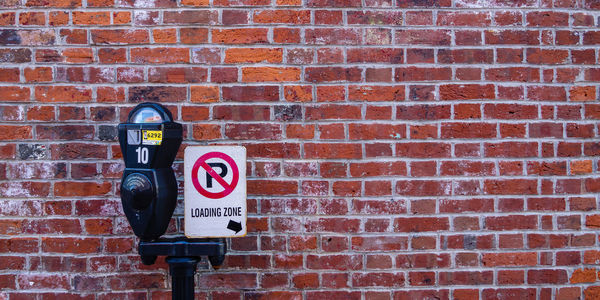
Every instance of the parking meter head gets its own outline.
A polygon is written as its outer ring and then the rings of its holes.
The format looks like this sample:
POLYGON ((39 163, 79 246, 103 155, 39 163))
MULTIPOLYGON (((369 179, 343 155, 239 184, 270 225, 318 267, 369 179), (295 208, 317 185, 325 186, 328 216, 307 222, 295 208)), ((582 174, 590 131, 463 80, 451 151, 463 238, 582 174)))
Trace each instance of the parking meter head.
POLYGON ((136 106, 129 114, 127 121, 118 125, 119 141, 125 164, 121 185, 121 198, 124 212, 135 234, 143 240, 152 240, 161 236, 166 230, 175 208, 177 197, 177 182, 171 166, 175 158, 182 140, 182 128, 181 124, 174 122, 171 112, 162 105, 155 103, 143 103, 136 106))

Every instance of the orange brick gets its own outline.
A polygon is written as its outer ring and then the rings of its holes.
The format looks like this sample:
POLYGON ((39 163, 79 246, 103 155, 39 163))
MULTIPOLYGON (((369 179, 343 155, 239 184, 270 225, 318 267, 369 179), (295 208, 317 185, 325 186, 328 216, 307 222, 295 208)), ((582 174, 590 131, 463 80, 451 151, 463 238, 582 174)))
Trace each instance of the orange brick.
POLYGON ((589 286, 591 287, 587 287, 584 291, 584 299, 593 299, 595 300, 600 299, 600 286, 589 286))
POLYGON ((570 161, 571 173, 573 175, 588 174, 592 172, 593 171, 592 166, 592 161, 590 160, 583 160, 579 161, 570 161))
POLYGON ((591 228, 600 228, 600 215, 587 215, 586 218, 586 222, 585 220, 586 227, 591 228))
POLYGON ((573 273, 570 279, 570 283, 574 284, 595 282, 596 280, 596 270, 594 269, 578 269, 573 272, 573 273))
POLYGON ((300 69, 292 67, 287 68, 269 67, 248 67, 242 69, 242 81, 247 82, 279 82, 300 81, 300 69))
POLYGON ((53 77, 52 68, 48 67, 38 67, 36 68, 28 68, 24 69, 24 73, 25 79, 28 82, 51 82, 53 77))
POLYGON ((55 26, 61 25, 65 25, 69 24, 69 13, 62 11, 51 11, 49 17, 50 15, 50 25, 55 26))
POLYGON ((262 62, 273 63, 281 63, 283 56, 283 49, 279 48, 233 48, 225 50, 225 63, 258 63, 262 62))
POLYGON ((300 41, 300 30, 296 28, 274 28, 273 33, 273 38, 275 43, 299 43, 300 41))
POLYGON ((81 7, 82 5, 82 0, 54 0, 50 1, 46 0, 27 0, 26 2, 26 6, 31 7, 53 7, 70 8, 81 7))
POLYGON ((207 6, 210 4, 209 0, 182 0, 181 3, 182 5, 191 6, 207 6))
POLYGON ((36 25, 38 26, 45 25, 45 13, 41 12, 24 12, 19 15, 19 23, 22 25, 36 25))
POLYGON ((268 30, 264 28, 242 28, 240 29, 216 29, 212 31, 212 42, 220 44, 240 44, 263 43, 268 43, 267 34, 268 30))
POLYGON ((101 12, 93 12, 75 11, 72 13, 73 19, 73 25, 110 25, 110 12, 105 11, 101 12))
POLYGON ((594 86, 576 86, 570 88, 570 100, 573 101, 592 101, 596 100, 596 87, 594 86))
POLYGON ((24 140, 32 138, 32 130, 31 126, 13 125, 0 125, 0 140, 24 140))
POLYGON ((75 86, 35 86, 35 97, 38 101, 45 102, 90 102, 92 98, 92 92, 89 87, 75 86))
POLYGON ((113 23, 114 25, 118 25, 127 24, 131 22, 131 12, 113 12, 113 23))
POLYGON ((152 32, 155 44, 156 43, 172 44, 177 42, 177 36, 176 29, 172 28, 168 28, 170 29, 154 29, 152 32))
POLYGON ((262 11, 256 11, 254 14, 253 21, 256 23, 295 24, 306 24, 310 22, 310 11, 306 10, 266 10, 262 11))
POLYGON ((216 102, 219 100, 219 88, 214 86, 191 86, 191 101, 199 103, 216 102))
POLYGON ((123 87, 114 88, 112 87, 98 87, 97 90, 97 102, 106 103, 124 102, 125 100, 125 92, 123 87))
POLYGON ((294 139, 294 138, 305 139, 313 139, 315 134, 315 125, 290 124, 292 125, 286 125, 286 134, 287 138, 294 139))
POLYGON ((93 62, 94 57, 93 56, 93 52, 91 48, 66 48, 68 49, 64 49, 62 53, 65 57, 67 62, 74 63, 89 63, 93 62))
POLYGON ((16 19, 16 13, 14 12, 6 12, 4 13, 0 13, 0 25, 3 26, 11 26, 15 25, 16 19))
POLYGON ((276 3, 276 5, 283 6, 298 6, 302 5, 302 0, 277 0, 276 3))
POLYGON ((313 97, 312 96, 312 87, 310 86, 285 86, 284 89, 284 96, 287 101, 294 102, 308 102, 312 101, 313 97))
POLYGON ((219 139, 222 137, 221 133, 221 129, 220 125, 212 124, 193 124, 193 138, 196 140, 212 140, 219 139))

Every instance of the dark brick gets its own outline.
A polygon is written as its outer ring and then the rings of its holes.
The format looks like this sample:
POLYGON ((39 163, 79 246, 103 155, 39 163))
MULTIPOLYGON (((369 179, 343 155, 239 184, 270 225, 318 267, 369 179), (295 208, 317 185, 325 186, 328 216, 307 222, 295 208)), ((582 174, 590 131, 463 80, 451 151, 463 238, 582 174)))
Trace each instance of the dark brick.
POLYGON ((19 35, 17 30, 9 29, 3 29, 5 30, 0 30, 0 45, 17 45, 21 44, 21 38, 19 35))
POLYGON ((22 160, 34 159, 35 160, 40 160, 48 158, 49 154, 48 147, 43 144, 19 144, 18 147, 19 158, 22 160))
POLYGON ((105 141, 116 141, 118 133, 118 129, 116 125, 100 125, 98 129, 98 135, 100 140, 105 141))
POLYGON ((0 63, 20 63, 31 62, 32 58, 32 53, 30 49, 0 49, 0 63))
POLYGON ((184 87, 151 86, 145 87, 133 87, 129 89, 129 96, 128 101, 137 103, 138 102, 182 102, 186 100, 186 88, 184 87))
POLYGON ((293 105, 291 106, 276 106, 274 110, 276 120, 281 121, 286 121, 301 120, 302 118, 302 111, 301 106, 297 105, 293 105))

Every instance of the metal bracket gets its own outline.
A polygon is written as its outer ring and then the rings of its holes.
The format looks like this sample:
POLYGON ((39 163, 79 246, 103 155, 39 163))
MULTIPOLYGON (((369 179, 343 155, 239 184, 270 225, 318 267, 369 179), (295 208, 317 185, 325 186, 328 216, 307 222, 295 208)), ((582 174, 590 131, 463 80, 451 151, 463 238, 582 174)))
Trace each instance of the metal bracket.
POLYGON ((158 256, 167 256, 166 262, 169 264, 170 273, 172 278, 172 299, 181 300, 194 299, 194 278, 197 264, 200 260, 200 256, 207 256, 212 265, 216 270, 224 261, 226 250, 226 243, 224 239, 190 239, 182 237, 179 238, 163 238, 152 241, 140 241, 138 247, 138 251, 144 264, 149 265, 153 264, 156 260, 158 256))

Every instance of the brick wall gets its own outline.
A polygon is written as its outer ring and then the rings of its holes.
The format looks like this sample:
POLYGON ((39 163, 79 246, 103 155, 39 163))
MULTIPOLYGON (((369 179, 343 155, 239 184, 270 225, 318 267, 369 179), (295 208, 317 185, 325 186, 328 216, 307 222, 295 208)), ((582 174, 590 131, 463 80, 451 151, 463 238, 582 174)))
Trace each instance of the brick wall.
MULTIPOLYGON (((235 144, 248 147, 248 236, 230 241, 228 257, 222 270, 201 270, 196 278, 199 299, 278 298, 285 299, 417 299, 427 297, 467 299, 595 298, 600 295, 598 280, 600 215, 597 210, 600 105, 598 101, 599 2, 595 0, 71 0, 0 0, 0 299, 168 299, 170 282, 164 260, 153 266, 141 265, 135 248, 137 243, 121 211, 118 188, 123 167, 115 127, 137 102, 158 101, 168 106, 185 129, 184 145, 235 144)), ((181 202, 169 233, 182 233, 181 202)), ((182 178, 181 154, 174 166, 182 178)))

